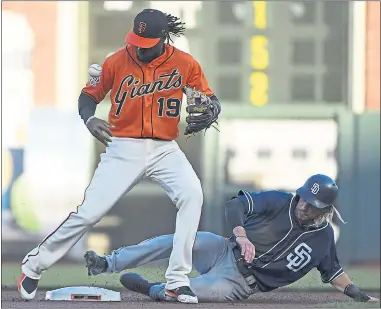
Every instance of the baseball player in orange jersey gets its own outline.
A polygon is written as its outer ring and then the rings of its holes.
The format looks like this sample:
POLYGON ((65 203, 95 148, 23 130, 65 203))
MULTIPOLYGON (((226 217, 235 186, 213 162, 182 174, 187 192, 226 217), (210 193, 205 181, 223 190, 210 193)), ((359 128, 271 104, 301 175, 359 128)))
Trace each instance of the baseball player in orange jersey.
POLYGON ((183 24, 175 17, 156 10, 145 9, 135 17, 133 29, 126 36, 126 46, 107 58, 103 64, 101 75, 97 78, 91 78, 80 94, 79 101, 79 113, 91 133, 106 146, 106 152, 101 155, 101 160, 85 193, 83 202, 54 232, 49 235, 34 249, 27 254, 22 262, 22 272, 18 281, 18 289, 22 298, 29 300, 35 297, 39 279, 42 273, 66 254, 89 229, 96 223, 112 208, 119 198, 128 192, 144 177, 149 177, 162 187, 178 209, 173 246, 166 275, 166 293, 183 303, 197 303, 198 299, 190 288, 188 275, 192 268, 192 250, 199 223, 203 201, 203 195, 200 181, 186 157, 175 141, 179 134, 178 130, 183 92, 187 94, 188 111, 186 135, 208 128, 217 119, 221 109, 220 104, 210 88, 199 64, 192 56, 170 45, 170 35, 180 35, 184 30, 183 24), (108 122, 94 117, 97 104, 103 100, 109 91, 111 100, 108 122), (192 111, 201 113, 194 115, 192 111))

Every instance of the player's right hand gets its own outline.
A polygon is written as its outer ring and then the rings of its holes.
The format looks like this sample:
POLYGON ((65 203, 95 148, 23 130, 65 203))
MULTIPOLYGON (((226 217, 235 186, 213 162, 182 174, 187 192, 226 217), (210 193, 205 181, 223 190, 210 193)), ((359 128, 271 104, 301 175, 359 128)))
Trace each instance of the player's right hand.
POLYGON ((95 117, 91 119, 87 122, 87 127, 91 134, 107 147, 109 142, 113 141, 111 140, 112 134, 110 130, 113 126, 111 125, 107 122, 101 119, 95 117))
POLYGON ((237 237, 236 239, 236 243, 240 246, 241 250, 241 254, 246 262, 251 264, 255 257, 255 246, 251 243, 247 237, 237 237))

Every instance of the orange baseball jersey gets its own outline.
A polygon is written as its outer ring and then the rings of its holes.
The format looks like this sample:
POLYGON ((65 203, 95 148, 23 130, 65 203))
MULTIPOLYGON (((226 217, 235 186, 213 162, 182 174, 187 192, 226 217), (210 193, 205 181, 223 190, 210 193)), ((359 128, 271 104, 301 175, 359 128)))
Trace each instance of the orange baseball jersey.
POLYGON ((90 96, 98 103, 102 101, 110 90, 111 106, 108 119, 110 124, 116 126, 112 130, 113 135, 117 137, 127 137, 138 138, 145 137, 172 140, 179 136, 178 125, 180 119, 181 105, 183 96, 182 87, 188 85, 208 95, 214 95, 209 87, 208 82, 198 62, 190 55, 170 45, 165 44, 165 52, 160 56, 149 63, 143 63, 138 60, 133 46, 128 45, 107 58, 103 64, 101 77, 91 78, 82 92, 90 96))

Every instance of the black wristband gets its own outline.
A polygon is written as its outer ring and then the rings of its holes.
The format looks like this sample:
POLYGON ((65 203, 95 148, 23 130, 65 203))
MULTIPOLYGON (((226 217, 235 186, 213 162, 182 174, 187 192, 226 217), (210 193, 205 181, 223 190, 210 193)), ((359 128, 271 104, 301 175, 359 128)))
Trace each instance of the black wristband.
POLYGON ((352 283, 346 286, 344 290, 344 294, 350 297, 356 301, 357 302, 366 302, 371 298, 363 292, 359 290, 359 288, 352 283))

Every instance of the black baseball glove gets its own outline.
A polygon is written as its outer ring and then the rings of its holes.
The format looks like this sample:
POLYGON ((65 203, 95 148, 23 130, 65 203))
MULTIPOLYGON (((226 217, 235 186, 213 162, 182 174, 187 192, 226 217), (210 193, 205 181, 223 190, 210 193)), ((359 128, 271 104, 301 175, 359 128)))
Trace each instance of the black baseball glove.
POLYGON ((211 127, 217 120, 221 109, 218 100, 214 100, 203 93, 192 88, 188 86, 184 86, 182 90, 186 96, 187 100, 187 104, 186 111, 189 114, 186 118, 187 126, 184 133, 185 135, 189 135, 197 133, 205 129, 205 130, 211 127))

